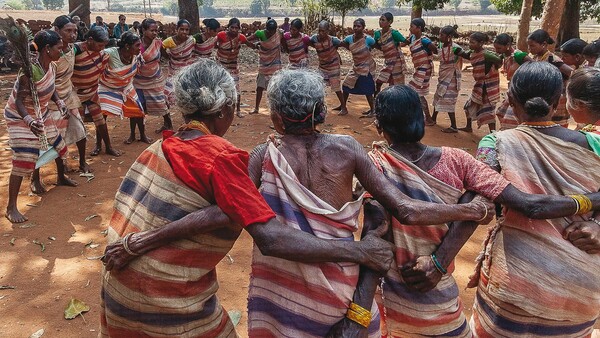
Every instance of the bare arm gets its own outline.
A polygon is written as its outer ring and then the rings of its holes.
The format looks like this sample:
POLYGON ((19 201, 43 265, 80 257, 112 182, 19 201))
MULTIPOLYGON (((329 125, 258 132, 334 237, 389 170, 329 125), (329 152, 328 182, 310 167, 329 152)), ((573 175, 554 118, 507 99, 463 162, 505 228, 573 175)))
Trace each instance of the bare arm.
POLYGON ((573 71, 573 68, 566 64, 563 64, 560 68, 559 66, 559 70, 563 75, 564 77, 568 79, 571 75, 573 71))
POLYGON ((450 205, 431 203, 412 199, 401 192, 379 172, 375 166, 369 159, 366 153, 360 144, 352 138, 348 136, 350 150, 355 156, 355 175, 366 190, 370 192, 376 200, 380 203, 396 218, 403 224, 414 225, 422 225, 446 223, 446 222, 468 220, 478 220, 484 218, 486 212, 485 208, 493 210, 492 206, 485 205, 481 202, 458 205, 450 205))

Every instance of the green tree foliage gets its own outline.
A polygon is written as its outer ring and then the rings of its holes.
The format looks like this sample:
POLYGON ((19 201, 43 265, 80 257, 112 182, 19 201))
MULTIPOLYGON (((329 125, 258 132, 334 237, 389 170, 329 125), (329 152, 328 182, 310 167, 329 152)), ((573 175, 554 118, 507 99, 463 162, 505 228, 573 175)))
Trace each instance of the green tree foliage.
POLYGON ((253 0, 250 6, 250 10, 251 14, 255 15, 264 14, 266 15, 270 6, 270 0, 253 0))
MULTIPOLYGON (((522 0, 490 0, 491 2, 499 12, 512 15, 519 15, 521 11, 522 4, 522 0)), ((540 18, 542 13, 543 8, 543 4, 542 0, 534 0, 532 10, 532 16, 536 18, 540 18)))
POLYGON ((412 4, 413 8, 419 7, 426 11, 431 10, 441 9, 443 8, 445 3, 448 3, 449 0, 397 0, 397 5, 399 6, 407 4, 412 4))
POLYGON ((580 19, 583 20, 590 19, 594 19, 598 22, 600 22, 600 1, 598 0, 582 0, 581 3, 580 19))
POLYGON ((312 32, 316 30, 321 20, 328 18, 329 9, 326 5, 324 0, 301 0, 302 11, 304 16, 304 32, 312 32))
POLYGON ((58 10, 62 9, 63 6, 64 8, 64 0, 42 0, 44 7, 48 10, 58 10))
POLYGON ((342 25, 344 25, 345 18, 348 12, 356 10, 360 10, 366 8, 370 2, 367 0, 325 0, 325 5, 337 12, 341 15, 342 19, 342 25))
POLYGON ((170 0, 166 1, 164 1, 162 7, 161 6, 160 11, 163 15, 176 16, 177 16, 179 11, 178 3, 174 1, 170 0))
POLYGON ((4 5, 7 9, 18 10, 23 10, 27 9, 25 4, 20 0, 9 0, 5 2, 4 5))

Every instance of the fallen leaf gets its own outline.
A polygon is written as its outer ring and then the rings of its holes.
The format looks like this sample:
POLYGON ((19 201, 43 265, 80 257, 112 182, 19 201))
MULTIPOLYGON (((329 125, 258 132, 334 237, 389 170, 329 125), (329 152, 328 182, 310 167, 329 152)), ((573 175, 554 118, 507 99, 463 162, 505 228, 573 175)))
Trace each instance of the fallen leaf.
POLYGON ((98 215, 96 214, 92 214, 94 215, 87 216, 85 219, 85 221, 88 221, 96 217, 98 217, 98 215))
POLYGON ((1 296, 0 295, 0 300, 6 297, 5 295, 1 296))
POLYGON ((29 336, 29 338, 40 338, 44 333, 45 332, 43 328, 39 330, 29 336))
POLYGON ((5 285, 0 285, 0 290, 13 289, 17 288, 15 286, 5 285))
POLYGON ((91 260, 98 260, 104 257, 104 255, 100 255, 102 256, 95 256, 87 257, 86 255, 86 259, 91 260))
POLYGON ((41 242, 40 242, 37 240, 33 240, 32 243, 40 246, 41 247, 41 251, 44 252, 45 250, 45 245, 41 242))
POLYGON ((237 310, 229 310, 228 313, 229 316, 234 326, 234 327, 238 325, 241 319, 242 313, 241 315, 241 311, 237 310))
POLYGON ((93 244, 93 240, 91 240, 88 242, 83 246, 87 247, 93 244))
POLYGON ((56 238, 52 236, 49 236, 48 239, 54 241, 56 240, 56 238))
POLYGON ((124 163, 124 161, 120 161, 119 164, 120 165, 124 163))
POLYGON ((30 222, 31 223, 26 223, 22 225, 21 225, 18 227, 23 229, 25 228, 29 228, 37 226, 37 224, 30 222))
POLYGON ((233 264, 234 262, 233 257, 229 254, 226 255, 226 256, 228 259, 230 264, 233 264))
POLYGON ((10 241, 10 245, 13 246, 15 245, 15 240, 17 239, 13 237, 10 241))
POLYGON ((105 236, 107 236, 108 232, 108 229, 106 229, 99 232, 105 236))
POLYGON ((80 197, 85 197, 83 198, 88 197, 86 195, 82 194, 78 194, 80 193, 76 194, 80 197))
POLYGON ((35 204, 28 203, 27 205, 26 203, 26 206, 35 207, 39 206, 35 204))
POLYGON ((78 316, 78 315, 82 315, 84 312, 88 312, 91 308, 82 301, 74 298, 72 298, 64 311, 64 315, 65 319, 72 319, 78 316))
POLYGON ((80 173, 80 175, 78 176, 83 177, 94 177, 94 174, 92 173, 80 173))
POLYGON ((100 245, 98 244, 91 244, 90 243, 89 248, 93 249, 98 247, 100 245))

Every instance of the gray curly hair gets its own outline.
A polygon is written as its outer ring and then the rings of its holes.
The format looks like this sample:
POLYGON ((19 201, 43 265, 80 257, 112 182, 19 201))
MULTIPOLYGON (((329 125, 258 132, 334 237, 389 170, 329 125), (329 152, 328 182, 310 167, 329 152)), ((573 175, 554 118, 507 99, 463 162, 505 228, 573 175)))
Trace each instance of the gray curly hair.
POLYGON ((285 69, 278 72, 270 79, 267 91, 267 96, 269 100, 269 109, 273 112, 281 115, 287 131, 289 128, 302 129, 320 123, 324 121, 326 112, 325 105, 325 87, 323 78, 318 72, 304 69, 300 70, 285 69))
POLYGON ((216 61, 208 59, 201 59, 193 64, 182 69, 174 78, 174 91, 177 105, 182 111, 183 115, 199 114, 203 116, 207 116, 215 114, 221 110, 224 105, 235 105, 237 98, 237 92, 235 87, 235 83, 231 75, 219 64, 216 61))

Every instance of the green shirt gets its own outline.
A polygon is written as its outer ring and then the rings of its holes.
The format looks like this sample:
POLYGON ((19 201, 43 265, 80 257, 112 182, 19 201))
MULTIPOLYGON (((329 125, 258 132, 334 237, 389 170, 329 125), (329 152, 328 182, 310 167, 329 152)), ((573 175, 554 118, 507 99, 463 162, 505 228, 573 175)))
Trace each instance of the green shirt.
POLYGON ((255 32, 256 37, 259 38, 260 41, 267 41, 268 39, 266 34, 266 30, 259 30, 255 32))
MULTIPOLYGON (((406 43, 407 39, 398 31, 394 29, 392 29, 392 37, 395 44, 397 46, 401 43, 406 43)), ((381 30, 378 30, 374 32, 374 38, 376 42, 380 42, 379 41, 381 37, 381 30)))

